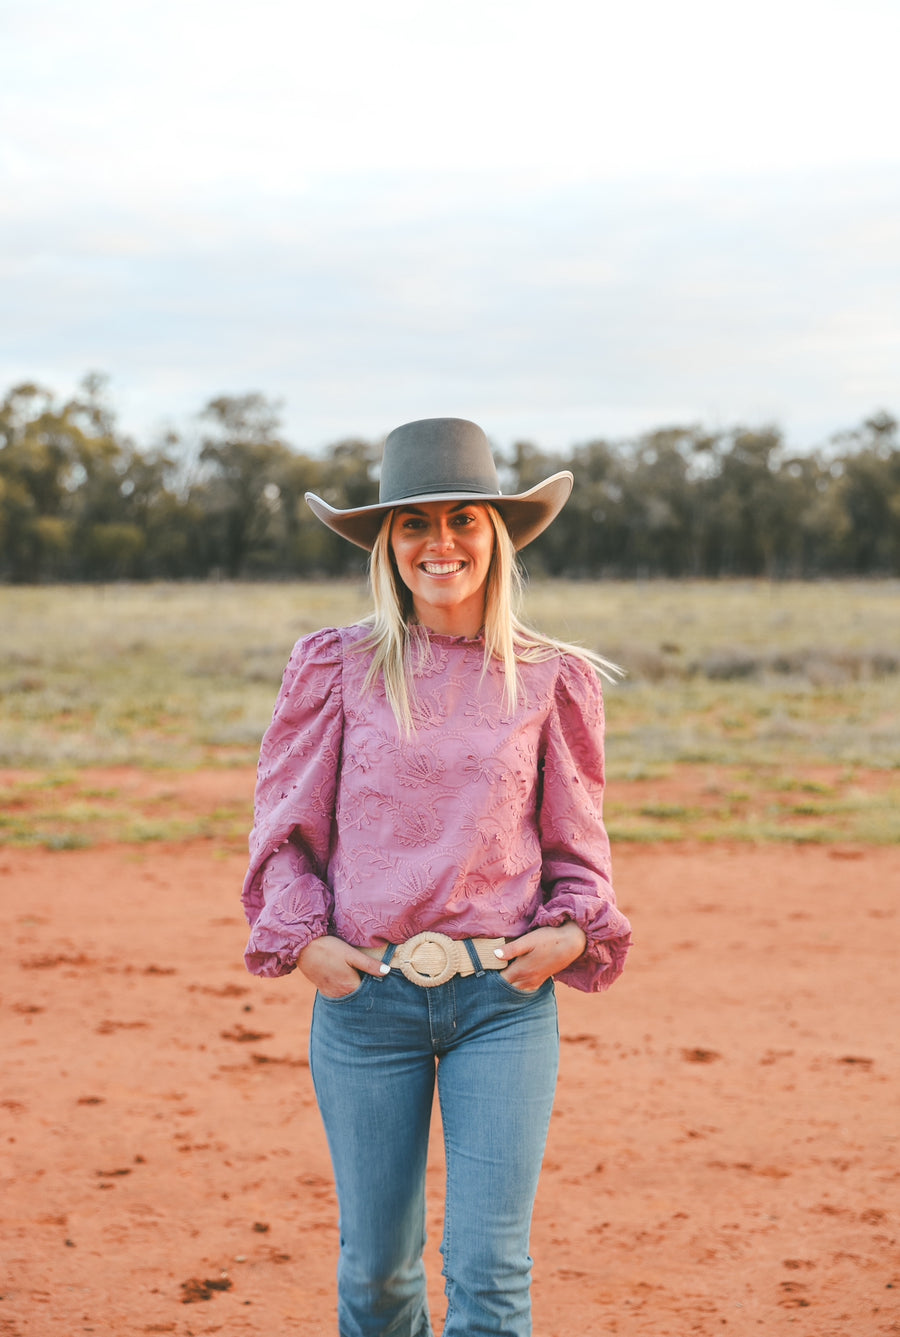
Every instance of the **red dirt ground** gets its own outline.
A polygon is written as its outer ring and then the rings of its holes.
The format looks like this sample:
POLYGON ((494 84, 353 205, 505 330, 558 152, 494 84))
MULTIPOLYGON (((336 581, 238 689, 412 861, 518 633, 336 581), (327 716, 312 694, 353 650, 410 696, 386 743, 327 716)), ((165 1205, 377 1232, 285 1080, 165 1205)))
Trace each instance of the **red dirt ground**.
MULTIPOLYGON (((635 926, 635 948, 625 976, 607 996, 588 997, 560 987, 563 1070, 534 1226, 536 1337, 672 1337, 790 1333, 800 1337, 871 1337, 900 1333, 900 1206, 897 923, 900 851, 894 848, 734 846, 618 846, 615 865, 619 899, 635 926)), ((190 844, 0 851, 4 937, 0 997, 7 1062, 0 1100, 2 1171, 1 1337, 158 1334, 334 1337, 335 1202, 305 1055, 311 992, 299 976, 264 983, 245 974, 241 961, 245 930, 236 898, 245 862, 240 847, 199 840, 190 844)), ((442 1314, 438 1245, 442 1159, 439 1138, 433 1144, 430 1265, 434 1314, 442 1314)), ((181 779, 197 810, 252 787, 252 777, 181 779)))

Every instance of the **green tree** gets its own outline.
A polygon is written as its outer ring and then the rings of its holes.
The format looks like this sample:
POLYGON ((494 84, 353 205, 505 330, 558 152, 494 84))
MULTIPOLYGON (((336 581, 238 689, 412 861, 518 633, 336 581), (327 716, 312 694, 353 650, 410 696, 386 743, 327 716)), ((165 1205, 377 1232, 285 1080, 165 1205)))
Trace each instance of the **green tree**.
POLYGON ((252 571, 272 570, 278 547, 280 500, 279 476, 291 454, 278 435, 280 424, 278 407, 257 392, 238 396, 221 396, 209 402, 199 417, 209 426, 200 451, 200 463, 206 467, 201 479, 190 492, 191 499, 206 515, 210 557, 231 579, 252 571))
POLYGON ((114 523, 120 519, 120 488, 125 447, 115 434, 110 415, 101 401, 102 379, 96 374, 85 379, 81 394, 58 407, 51 393, 29 382, 12 388, 0 407, 0 504, 2 511, 3 568, 11 580, 24 581, 81 574, 80 558, 86 536, 97 523, 114 523))
POLYGON ((844 568, 857 574, 900 574, 900 445, 897 420, 884 411, 864 420, 860 427, 837 438, 846 450, 837 465, 837 489, 841 507, 846 519, 841 547, 841 563, 844 568))
MULTIPOLYGON (((217 397, 200 414, 202 437, 193 472, 184 443, 174 432, 144 450, 119 431, 107 398, 107 378, 92 372, 65 403, 34 382, 15 385, 0 403, 0 579, 18 581, 204 576, 215 570, 229 575, 360 574, 366 557, 314 519, 303 498, 313 490, 338 508, 367 505, 375 499, 380 446, 361 439, 340 440, 315 457, 292 450, 280 435, 279 406, 257 393, 217 397)), ((900 574, 900 443, 897 419, 881 411, 812 452, 789 454, 776 428, 707 432, 699 427, 669 427, 620 442, 597 438, 558 456, 522 440, 498 463, 504 492, 523 491, 564 467, 576 475, 574 495, 558 519, 523 555, 530 572, 581 577, 618 576, 900 574)))

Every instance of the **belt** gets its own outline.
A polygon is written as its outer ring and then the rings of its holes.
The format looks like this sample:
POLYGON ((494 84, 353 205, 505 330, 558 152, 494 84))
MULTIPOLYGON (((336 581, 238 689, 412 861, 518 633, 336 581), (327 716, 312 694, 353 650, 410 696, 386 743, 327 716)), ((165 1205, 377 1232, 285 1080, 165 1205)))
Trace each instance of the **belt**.
POLYGON ((423 987, 435 987, 458 975, 465 976, 475 974, 482 970, 504 970, 508 963, 494 955, 495 949, 505 946, 506 938, 479 938, 457 941, 442 933, 425 931, 397 946, 361 948, 367 955, 379 960, 386 958, 389 968, 398 967, 407 980, 423 987))

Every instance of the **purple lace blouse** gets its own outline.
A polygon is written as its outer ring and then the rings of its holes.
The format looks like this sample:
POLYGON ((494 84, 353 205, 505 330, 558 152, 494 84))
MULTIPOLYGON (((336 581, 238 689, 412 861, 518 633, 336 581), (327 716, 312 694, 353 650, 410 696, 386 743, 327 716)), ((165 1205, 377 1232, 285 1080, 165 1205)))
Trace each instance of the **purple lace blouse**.
POLYGON ((248 870, 242 900, 252 929, 244 960, 252 973, 276 977, 294 969, 298 953, 314 938, 331 932, 357 947, 399 943, 427 928, 455 937, 518 937, 532 928, 575 920, 587 934, 586 951, 557 977, 582 991, 603 991, 621 973, 630 940, 629 923, 615 906, 607 835, 603 823, 603 711, 599 679, 585 663, 568 655, 520 666, 522 693, 514 713, 503 707, 503 671, 493 662, 483 674, 483 641, 437 635, 417 627, 412 635, 415 670, 414 733, 402 738, 382 686, 363 687, 371 656, 358 648, 368 629, 359 625, 307 635, 294 647, 261 749, 248 870))

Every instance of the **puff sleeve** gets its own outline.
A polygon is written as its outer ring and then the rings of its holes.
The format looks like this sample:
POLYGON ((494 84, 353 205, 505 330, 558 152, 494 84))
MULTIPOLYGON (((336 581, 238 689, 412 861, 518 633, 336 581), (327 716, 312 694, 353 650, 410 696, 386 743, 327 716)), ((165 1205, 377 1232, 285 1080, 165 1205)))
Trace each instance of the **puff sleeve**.
POLYGON ((607 989, 621 973, 632 936, 627 918, 617 909, 612 885, 609 842, 602 815, 604 782, 604 719, 601 685, 592 667, 573 657, 562 657, 541 744, 541 784, 539 818, 544 896, 532 927, 557 926, 569 918, 578 924, 588 937, 585 952, 557 976, 568 985, 591 993, 607 989))
POLYGON ((342 675, 342 645, 339 631, 327 630, 299 640, 286 667, 271 723, 261 743, 254 808, 254 825, 250 837, 250 861, 241 896, 251 932, 244 959, 249 972, 265 976, 282 976, 295 968, 298 953, 312 940, 328 932, 334 902, 325 877, 334 837, 334 810, 343 736, 342 675))

